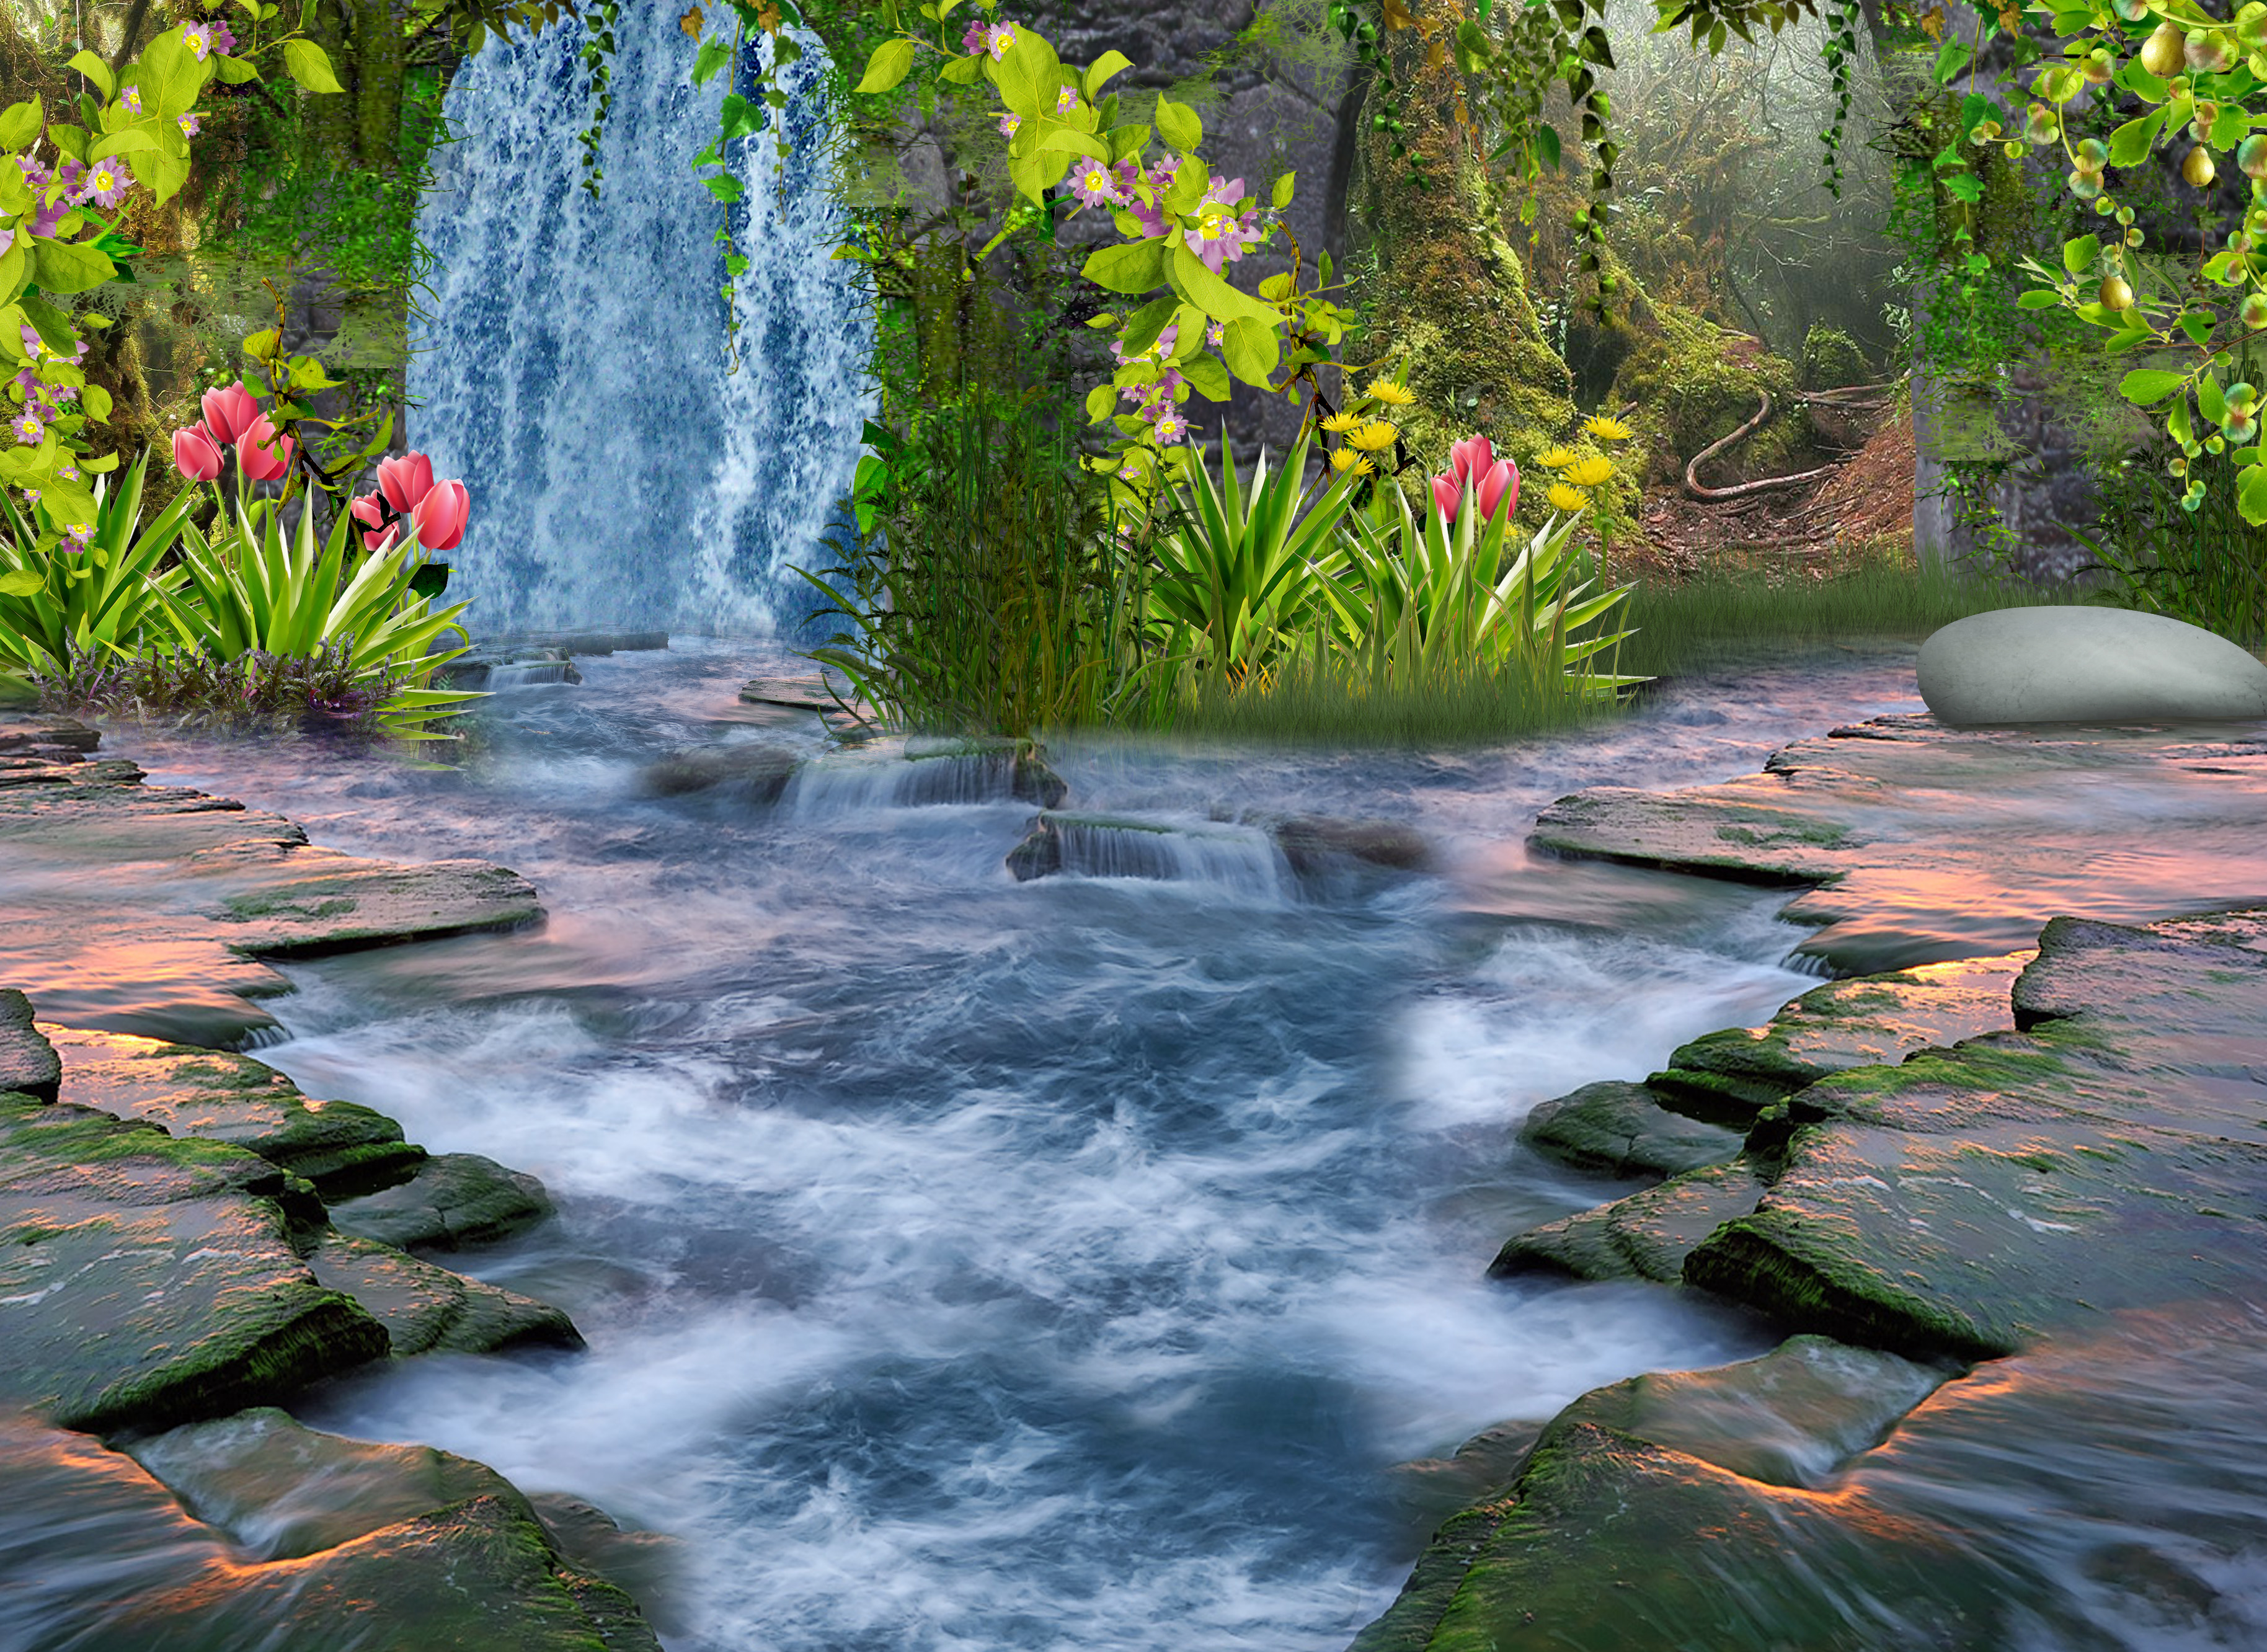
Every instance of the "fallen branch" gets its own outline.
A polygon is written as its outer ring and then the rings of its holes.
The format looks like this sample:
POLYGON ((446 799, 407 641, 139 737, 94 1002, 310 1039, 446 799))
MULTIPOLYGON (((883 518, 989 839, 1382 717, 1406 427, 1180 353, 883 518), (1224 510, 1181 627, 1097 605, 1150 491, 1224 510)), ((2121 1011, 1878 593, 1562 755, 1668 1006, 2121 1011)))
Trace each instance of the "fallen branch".
POLYGON ((1698 501, 1716 503, 1748 496, 1767 490, 1799 485, 1828 476, 1837 467, 1831 464, 1798 474, 1753 481, 1720 488, 1709 488, 1699 481, 1698 473, 1701 465, 1747 437, 1765 422, 1773 410, 1770 393, 1762 390, 1759 411, 1735 431, 1703 450, 1685 467, 1684 481, 1686 493, 1698 501))

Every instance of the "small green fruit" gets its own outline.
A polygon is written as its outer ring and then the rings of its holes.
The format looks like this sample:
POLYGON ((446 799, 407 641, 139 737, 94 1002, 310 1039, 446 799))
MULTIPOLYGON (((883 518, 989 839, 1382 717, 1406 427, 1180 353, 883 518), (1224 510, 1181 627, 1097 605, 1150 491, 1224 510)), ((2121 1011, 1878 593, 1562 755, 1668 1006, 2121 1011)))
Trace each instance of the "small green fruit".
POLYGON ((2102 280, 2098 291, 2098 301, 2108 310, 2121 312, 2131 308, 2135 301, 2135 296, 2130 284, 2121 276, 2112 275, 2102 280))
POLYGON ((2216 165, 2209 150, 2201 146, 2191 149, 2183 161, 2181 171, 2183 178, 2191 187, 2201 189, 2209 186, 2217 175, 2216 165))
POLYGON ((2248 329, 2256 331, 2267 328, 2267 293, 2256 291, 2248 295, 2238 307, 2238 314, 2241 324, 2248 329))
POLYGON ((2146 72, 2161 79, 2169 78, 2178 73, 2185 61, 2186 36, 2169 22, 2161 22, 2144 43, 2139 58, 2146 72))
POLYGON ((2074 164, 2079 169, 2098 173, 2107 166, 2109 156, 2108 144, 2101 139, 2090 138, 2082 141, 2076 146, 2074 164))

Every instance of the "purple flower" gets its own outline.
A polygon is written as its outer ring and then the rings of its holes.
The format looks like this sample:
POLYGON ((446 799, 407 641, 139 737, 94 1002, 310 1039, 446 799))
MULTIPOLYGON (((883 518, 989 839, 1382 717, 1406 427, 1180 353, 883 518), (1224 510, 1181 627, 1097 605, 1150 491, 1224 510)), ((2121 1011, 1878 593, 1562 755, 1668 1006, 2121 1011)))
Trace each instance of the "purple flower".
POLYGON ((207 58, 213 48, 213 26, 208 22, 196 21, 183 24, 181 34, 182 42, 192 48, 198 61, 202 62, 207 58))
POLYGON ((74 552, 84 551, 94 530, 93 523, 72 523, 66 528, 66 548, 74 552))
POLYGON ((215 49, 225 55, 233 52, 238 42, 223 18, 213 18, 209 24, 215 49))
POLYGON ((1225 324, 1214 319, 1209 325, 1207 332, 1207 342, 1215 349, 1224 345, 1225 324))
POLYGON ((1017 40, 1017 26, 1011 22, 1001 22, 993 27, 986 42, 986 48, 995 61, 1001 60, 1017 40))
POLYGON ((1020 127, 1020 117, 1013 113, 1004 113, 1000 115, 998 124, 1001 135, 1012 137, 1020 127))
POLYGON ((120 90, 119 102, 128 113, 137 115, 143 114, 142 96, 138 85, 129 84, 120 90))
POLYGON ((964 36, 964 51, 972 55, 988 47, 991 27, 987 20, 979 16, 971 21, 964 36))
POLYGON ((1187 436, 1189 427, 1185 419, 1177 409, 1168 407, 1159 412, 1153 420, 1153 434, 1159 444, 1164 445, 1178 444, 1187 436))
MULTIPOLYGON (((18 330, 26 357, 33 359, 46 352, 46 347, 34 327, 26 322, 18 330)), ((33 370, 26 368, 18 375, 16 383, 29 393, 32 386, 28 380, 33 377, 33 370)))
POLYGON ((1059 89, 1056 103, 1057 114, 1067 114, 1077 109, 1081 105, 1080 94, 1075 87, 1065 85, 1059 89))
POLYGON ((128 165, 118 160, 104 160, 96 164, 88 179, 87 195, 106 209, 114 209, 135 183, 128 165))
POLYGON ((10 427, 19 444, 26 445, 38 444, 44 437, 46 427, 33 408, 28 407, 24 412, 11 420, 10 427))
POLYGON ((56 474, 61 478, 69 481, 77 480, 81 473, 75 465, 65 464, 59 466, 56 474))
POLYGON ((1110 168, 1100 161, 1087 159, 1078 164, 1070 179, 1071 191, 1082 206, 1117 205, 1121 202, 1117 180, 1110 168))
POLYGON ((51 180, 51 175, 45 166, 29 156, 19 154, 15 158, 27 187, 34 191, 43 190, 51 180))
POLYGON ((1215 178, 1197 213, 1197 227, 1185 234, 1186 246, 1214 273, 1222 271, 1224 262, 1240 261, 1246 248, 1264 239, 1255 210, 1237 211, 1244 190, 1242 179, 1224 182, 1215 178))
POLYGON ((185 137, 193 137, 198 134, 200 128, 200 120, 195 113, 186 113, 178 117, 178 122, 185 137))

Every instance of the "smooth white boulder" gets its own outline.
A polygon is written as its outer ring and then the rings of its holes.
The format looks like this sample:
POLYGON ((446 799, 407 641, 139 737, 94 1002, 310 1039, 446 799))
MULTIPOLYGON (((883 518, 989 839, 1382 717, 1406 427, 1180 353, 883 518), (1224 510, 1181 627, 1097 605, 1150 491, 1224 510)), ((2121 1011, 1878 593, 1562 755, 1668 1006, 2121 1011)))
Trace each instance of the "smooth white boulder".
POLYGON ((2267 718, 2267 664, 2218 635, 2165 616, 2100 606, 2044 606, 2006 609, 1973 615, 1941 628, 1927 639, 1919 658, 1919 688, 1931 712, 1946 723, 1963 726, 2053 722, 2267 718))

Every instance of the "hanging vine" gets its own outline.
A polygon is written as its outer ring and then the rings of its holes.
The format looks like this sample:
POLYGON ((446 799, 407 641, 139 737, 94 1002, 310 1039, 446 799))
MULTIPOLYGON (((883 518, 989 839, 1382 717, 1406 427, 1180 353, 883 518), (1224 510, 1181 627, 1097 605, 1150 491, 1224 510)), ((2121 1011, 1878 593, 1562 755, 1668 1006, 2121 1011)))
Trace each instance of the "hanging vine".
POLYGON ((595 9, 595 23, 580 55, 591 75, 591 89, 595 100, 591 124, 577 136, 583 152, 583 187, 595 202, 598 197, 604 173, 599 161, 599 147, 611 106, 611 70, 617 48, 614 27, 618 15, 618 0, 603 0, 595 9))

